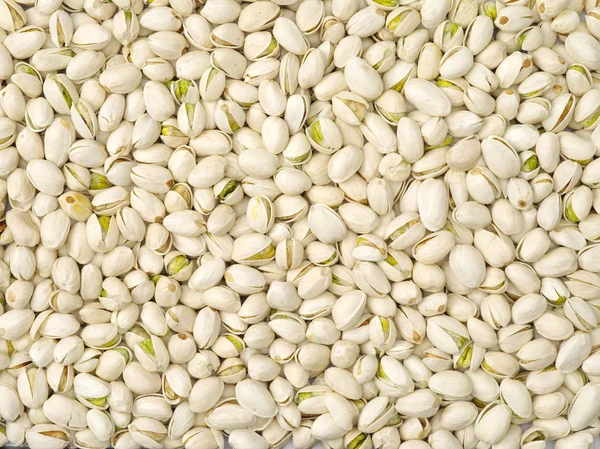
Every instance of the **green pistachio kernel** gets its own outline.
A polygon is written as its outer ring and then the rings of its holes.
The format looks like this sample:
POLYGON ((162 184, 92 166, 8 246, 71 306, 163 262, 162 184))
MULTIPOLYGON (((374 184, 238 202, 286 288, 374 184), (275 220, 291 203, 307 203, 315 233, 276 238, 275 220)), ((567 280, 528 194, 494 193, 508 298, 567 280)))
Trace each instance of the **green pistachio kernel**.
POLYGON ((397 6, 397 1, 395 0, 374 0, 374 2, 382 6, 387 7, 393 8, 397 6))
POLYGON ((543 87, 543 88, 530 92, 522 94, 521 96, 524 98, 530 98, 535 97, 541 95, 545 92, 546 88, 547 87, 543 87))
POLYGON ((454 341, 457 345, 459 349, 463 347, 468 342, 467 338, 460 335, 448 329, 442 328, 454 341))
MULTIPOLYGON (((118 333, 116 336, 106 343, 100 346, 102 348, 110 348, 110 347, 115 345, 119 342, 121 337, 120 336, 118 333)), ((123 348, 122 350, 124 350, 123 348)))
POLYGON ((568 204, 567 208, 565 210, 565 215, 567 219, 568 220, 574 223, 578 223, 580 221, 575 212, 573 208, 572 204, 568 204))
POLYGON ((14 69, 18 73, 24 73, 37 77, 38 75, 37 73, 30 65, 26 64, 20 64, 19 66, 14 69))
POLYGON ((387 339, 390 333, 390 324, 389 319, 388 319, 384 317, 379 317, 380 321, 384 335, 384 338, 387 339))
POLYGON ((407 114, 404 113, 396 113, 382 109, 383 108, 377 108, 378 111, 388 122, 397 123, 407 114))
POLYGON ((352 112, 352 113, 358 117, 358 118, 363 117, 366 112, 367 107, 362 103, 361 102, 343 98, 340 98, 340 101, 346 105, 352 112))
POLYGON ((521 168, 522 173, 529 173, 535 170, 539 167, 539 163, 538 159, 536 155, 533 155, 526 159, 521 168))
POLYGON ((383 368, 381 363, 379 363, 377 372, 377 376, 382 379, 388 379, 388 377, 385 372, 383 368))
POLYGON ((240 339, 233 335, 225 335, 225 338, 232 343, 238 352, 238 354, 242 352, 244 348, 242 343, 241 343, 240 339))
POLYGON ((364 433, 361 433, 358 435, 348 443, 348 449, 360 449, 365 441, 366 441, 367 437, 364 433))
POLYGON ((161 136, 178 137, 185 137, 185 136, 176 126, 170 125, 162 125, 161 130, 161 136))
POLYGON ((313 392, 303 392, 296 395, 296 403, 299 404, 305 400, 309 399, 315 396, 313 392))
POLYGON ((309 152, 299 156, 285 158, 292 164, 300 164, 307 160, 308 158, 311 154, 310 150, 309 152))
POLYGON ((223 370, 218 373, 219 376, 230 376, 238 373, 245 369, 244 365, 242 364, 238 364, 240 365, 235 365, 230 367, 223 370))
POLYGON ((378 70, 381 66, 385 60, 383 59, 381 59, 381 60, 372 65, 372 66, 374 70, 378 70))
POLYGON ((180 195, 184 200, 187 204, 191 204, 192 198, 191 193, 188 187, 184 184, 178 184, 174 186, 172 190, 180 195))
POLYGON ((459 25, 453 22, 447 22, 444 27, 443 34, 443 42, 447 42, 452 39, 457 32, 460 27, 459 25))
POLYGON ((447 146, 448 146, 453 142, 454 138, 450 135, 448 134, 442 142, 438 145, 433 146, 431 145, 426 145, 424 150, 428 151, 434 149, 441 148, 447 146))
POLYGON ((332 274, 332 283, 336 285, 344 285, 343 283, 337 275, 332 274))
POLYGON ((66 103, 70 109, 73 103, 73 100, 68 90, 65 86, 60 83, 56 82, 59 84, 59 88, 61 92, 61 94, 66 103))
POLYGON ((441 88, 448 88, 452 89, 463 92, 463 89, 455 83, 451 81, 440 77, 436 79, 436 85, 441 88))
POLYGON ((186 113, 188 121, 189 125, 193 124, 194 120, 195 110, 195 105, 193 104, 186 103, 185 106, 186 113))
POLYGON ((464 368, 468 368, 470 365, 472 360, 473 346, 469 344, 461 354, 457 361, 457 363, 460 367, 464 368))
POLYGON ((587 76, 585 68, 582 66, 577 64, 570 67, 570 70, 574 70, 584 75, 585 76, 587 76))
POLYGON ((190 265, 190 261, 188 259, 185 255, 180 255, 173 258, 168 264, 167 268, 167 272, 171 275, 178 273, 190 265))
POLYGON ((129 332, 130 332, 141 337, 144 339, 150 338, 149 334, 148 333, 144 328, 139 325, 135 325, 129 332))
POLYGON ((225 200, 229 195, 235 191, 238 185, 236 181, 232 180, 230 180, 221 191, 218 196, 221 200, 225 200))
MULTIPOLYGON (((390 418, 386 424, 386 426, 389 426, 396 427, 402 423, 403 421, 401 417, 398 413, 394 413, 394 415, 390 418)), ((386 412, 390 409, 388 408, 390 407, 386 408, 386 412)), ((391 403, 390 406, 391 408, 391 403)))
MULTIPOLYGON (((75 108, 82 118, 86 124, 87 127, 91 130, 93 126, 93 123, 91 115, 88 109, 85 104, 82 100, 80 100, 75 104, 75 108)), ((65 91, 66 93, 66 88, 65 91)))
POLYGON ((232 131, 237 131, 240 127, 235 118, 231 113, 230 107, 226 104, 221 105, 221 111, 226 115, 228 123, 232 131))
POLYGON ((98 173, 92 172, 90 180, 90 190, 99 190, 106 189, 114 185, 107 179, 105 175, 98 173))
POLYGON ((141 349, 147 354, 154 356, 156 355, 154 350, 153 343, 151 338, 147 338, 139 343, 138 344, 141 349))
POLYGON ((409 10, 405 10, 396 16, 389 22, 387 26, 390 31, 395 31, 403 20, 412 12, 409 10))
POLYGON ((491 0, 484 3, 482 7, 484 14, 491 18, 494 21, 497 17, 497 9, 496 2, 495 0, 491 0))
POLYGON ((551 305, 556 306, 561 306, 565 303, 567 298, 564 296, 560 295, 558 291, 555 290, 556 295, 557 293, 557 298, 554 300, 547 300, 551 305))
POLYGON ((581 121, 581 125, 585 128, 589 128, 593 126, 597 121, 600 116, 600 106, 598 106, 588 117, 581 121))
POLYGON ((118 352, 118 353, 122 355, 126 362, 126 363, 130 361, 130 355, 128 351, 124 348, 115 348, 114 350, 118 352))
POLYGON ((499 374, 484 360, 481 365, 483 369, 493 374, 499 374))
POLYGON ((248 260, 264 260, 273 258, 275 255, 275 250, 273 246, 272 245, 268 245, 267 247, 255 254, 245 259, 248 260))
POLYGON ((178 80, 178 81, 174 83, 175 97, 176 95, 177 99, 181 101, 182 98, 185 97, 191 85, 191 81, 185 80, 178 80))
POLYGON ((523 440, 522 444, 525 445, 525 444, 537 441, 546 441, 547 439, 545 435, 540 431, 534 431, 523 440))
POLYGON ((408 222, 399 228, 397 229, 390 235, 389 240, 393 242, 393 241, 397 239, 407 232, 411 227, 419 223, 420 221, 419 219, 415 219, 408 222))
POLYGON ((398 265, 398 261, 390 254, 388 253, 387 257, 384 260, 385 262, 394 267, 398 265))
POLYGON ((407 81, 409 80, 411 74, 410 71, 407 75, 391 87, 391 90, 396 90, 394 91, 400 92, 402 91, 407 81))
POLYGON ((325 260, 320 262, 321 265, 323 265, 327 266, 333 263, 337 258, 337 253, 335 250, 332 255, 327 259, 325 260))
POLYGON ((311 136, 316 143, 320 144, 324 139, 324 138, 321 127, 320 121, 316 120, 317 121, 313 122, 310 128, 310 132, 311 136))
POLYGON ((102 217, 98 217, 98 221, 103 231, 103 234, 106 234, 108 232, 110 224, 110 217, 106 216, 100 216, 102 217))
POLYGON ((208 76, 206 85, 209 86, 210 84, 216 76, 220 71, 214 68, 213 67, 210 71, 208 76))
POLYGON ((269 44, 265 50, 259 54, 258 58, 266 57, 267 56, 273 53, 276 49, 278 45, 277 39, 273 38, 272 38, 269 44))
POLYGON ((107 401, 106 398, 107 397, 97 398, 86 398, 84 397, 85 400, 98 407, 103 407, 105 406, 107 401))

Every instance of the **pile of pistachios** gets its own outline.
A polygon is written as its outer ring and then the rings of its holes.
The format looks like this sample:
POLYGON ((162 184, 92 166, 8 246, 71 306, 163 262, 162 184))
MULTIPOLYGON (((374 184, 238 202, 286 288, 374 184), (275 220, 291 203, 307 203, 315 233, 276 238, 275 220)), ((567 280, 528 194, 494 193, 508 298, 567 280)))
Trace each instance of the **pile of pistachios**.
POLYGON ((0 443, 39 449, 225 449, 312 449, 543 449, 554 439, 556 449, 591 449, 600 429, 600 0, 0 0, 0 443))

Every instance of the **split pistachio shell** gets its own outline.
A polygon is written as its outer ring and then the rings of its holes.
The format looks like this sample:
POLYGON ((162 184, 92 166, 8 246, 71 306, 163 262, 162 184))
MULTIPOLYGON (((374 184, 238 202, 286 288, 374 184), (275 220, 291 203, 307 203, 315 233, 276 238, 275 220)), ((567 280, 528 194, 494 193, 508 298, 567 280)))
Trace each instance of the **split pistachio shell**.
POLYGON ((575 397, 572 402, 568 412, 568 419, 571 426, 574 430, 580 430, 588 425, 592 415, 595 415, 595 405, 593 405, 594 399, 598 393, 594 385, 589 385, 589 386, 582 388, 575 397))
POLYGON ((507 405, 496 402, 493 402, 483 409, 480 413, 475 423, 475 435, 482 441, 486 441, 490 444, 499 442, 509 428, 510 424, 511 410, 507 405))

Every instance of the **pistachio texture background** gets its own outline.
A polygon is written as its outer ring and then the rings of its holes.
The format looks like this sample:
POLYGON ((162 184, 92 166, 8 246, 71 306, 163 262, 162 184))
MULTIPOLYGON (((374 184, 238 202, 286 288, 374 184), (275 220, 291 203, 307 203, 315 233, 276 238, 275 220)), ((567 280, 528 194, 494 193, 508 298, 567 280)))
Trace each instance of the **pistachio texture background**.
POLYGON ((282 449, 592 449, 600 432, 600 0, 0 0, 0 445, 46 449, 77 447, 88 449, 282 449))

